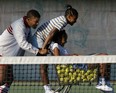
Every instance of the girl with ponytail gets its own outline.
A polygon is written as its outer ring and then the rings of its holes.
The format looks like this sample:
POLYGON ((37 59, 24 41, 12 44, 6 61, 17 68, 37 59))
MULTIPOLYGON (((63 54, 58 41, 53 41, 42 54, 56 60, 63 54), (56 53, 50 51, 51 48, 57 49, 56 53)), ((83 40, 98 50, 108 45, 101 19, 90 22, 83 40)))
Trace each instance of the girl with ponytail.
MULTIPOLYGON (((76 9, 72 8, 72 6, 71 5, 67 5, 66 9, 65 14, 58 17, 52 19, 46 22, 36 29, 35 33, 32 38, 31 41, 32 41, 32 45, 42 50, 45 49, 47 49, 49 46, 52 40, 54 35, 58 32, 60 31, 68 24, 72 26, 76 21, 78 17, 78 11, 77 13, 76 9)), ((47 68, 49 66, 45 65, 40 65, 40 67, 41 77, 44 84, 45 93, 59 93, 52 90, 51 89, 49 85, 49 81, 48 77, 47 68)))

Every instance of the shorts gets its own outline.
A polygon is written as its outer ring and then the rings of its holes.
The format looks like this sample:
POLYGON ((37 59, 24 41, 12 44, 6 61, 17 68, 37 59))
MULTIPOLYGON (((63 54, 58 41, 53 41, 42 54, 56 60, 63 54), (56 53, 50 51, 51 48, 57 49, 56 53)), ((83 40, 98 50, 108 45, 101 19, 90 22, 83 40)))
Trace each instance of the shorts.
POLYGON ((34 35, 31 39, 31 43, 34 47, 38 48, 42 48, 44 41, 40 38, 36 38, 38 37, 34 35))

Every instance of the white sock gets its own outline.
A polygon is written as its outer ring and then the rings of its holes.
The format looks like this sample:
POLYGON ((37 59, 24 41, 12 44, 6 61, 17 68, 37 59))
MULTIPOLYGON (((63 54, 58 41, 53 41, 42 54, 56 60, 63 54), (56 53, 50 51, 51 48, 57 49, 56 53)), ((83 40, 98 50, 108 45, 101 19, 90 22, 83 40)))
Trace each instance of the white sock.
POLYGON ((99 80, 99 84, 102 83, 100 84, 105 85, 105 78, 101 78, 100 76, 99 80))
POLYGON ((101 78, 102 82, 102 85, 105 85, 105 78, 101 78))

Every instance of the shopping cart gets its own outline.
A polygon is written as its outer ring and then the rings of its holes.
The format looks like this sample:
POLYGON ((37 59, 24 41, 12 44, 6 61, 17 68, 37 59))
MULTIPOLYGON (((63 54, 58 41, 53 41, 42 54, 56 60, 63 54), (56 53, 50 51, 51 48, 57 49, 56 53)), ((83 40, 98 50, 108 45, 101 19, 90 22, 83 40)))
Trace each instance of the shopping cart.
POLYGON ((97 80, 97 73, 98 71, 97 66, 92 64, 93 65, 87 64, 88 65, 84 64, 57 64, 59 65, 55 65, 56 70, 58 78, 58 82, 60 87, 54 91, 62 92, 61 91, 63 92, 61 93, 69 93, 71 89, 72 85, 79 85, 81 83, 88 82, 88 84, 92 84, 90 83, 97 80))

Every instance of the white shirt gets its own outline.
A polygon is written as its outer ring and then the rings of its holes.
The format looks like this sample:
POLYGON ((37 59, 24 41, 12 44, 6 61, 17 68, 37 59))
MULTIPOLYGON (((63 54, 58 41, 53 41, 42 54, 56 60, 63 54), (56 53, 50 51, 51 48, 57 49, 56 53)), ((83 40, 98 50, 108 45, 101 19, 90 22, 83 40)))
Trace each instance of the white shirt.
POLYGON ((29 27, 27 26, 26 26, 24 18, 20 18, 20 19, 12 23, 0 36, 0 55, 5 56, 18 56, 16 55, 22 56, 24 54, 24 50, 28 51, 34 54, 37 54, 38 50, 38 49, 32 46, 27 40, 31 31, 29 27))
POLYGON ((51 52, 53 53, 53 50, 56 48, 58 48, 61 56, 64 55, 65 55, 69 54, 67 50, 68 49, 66 49, 57 43, 52 42, 50 45, 50 47, 49 47, 51 52))

